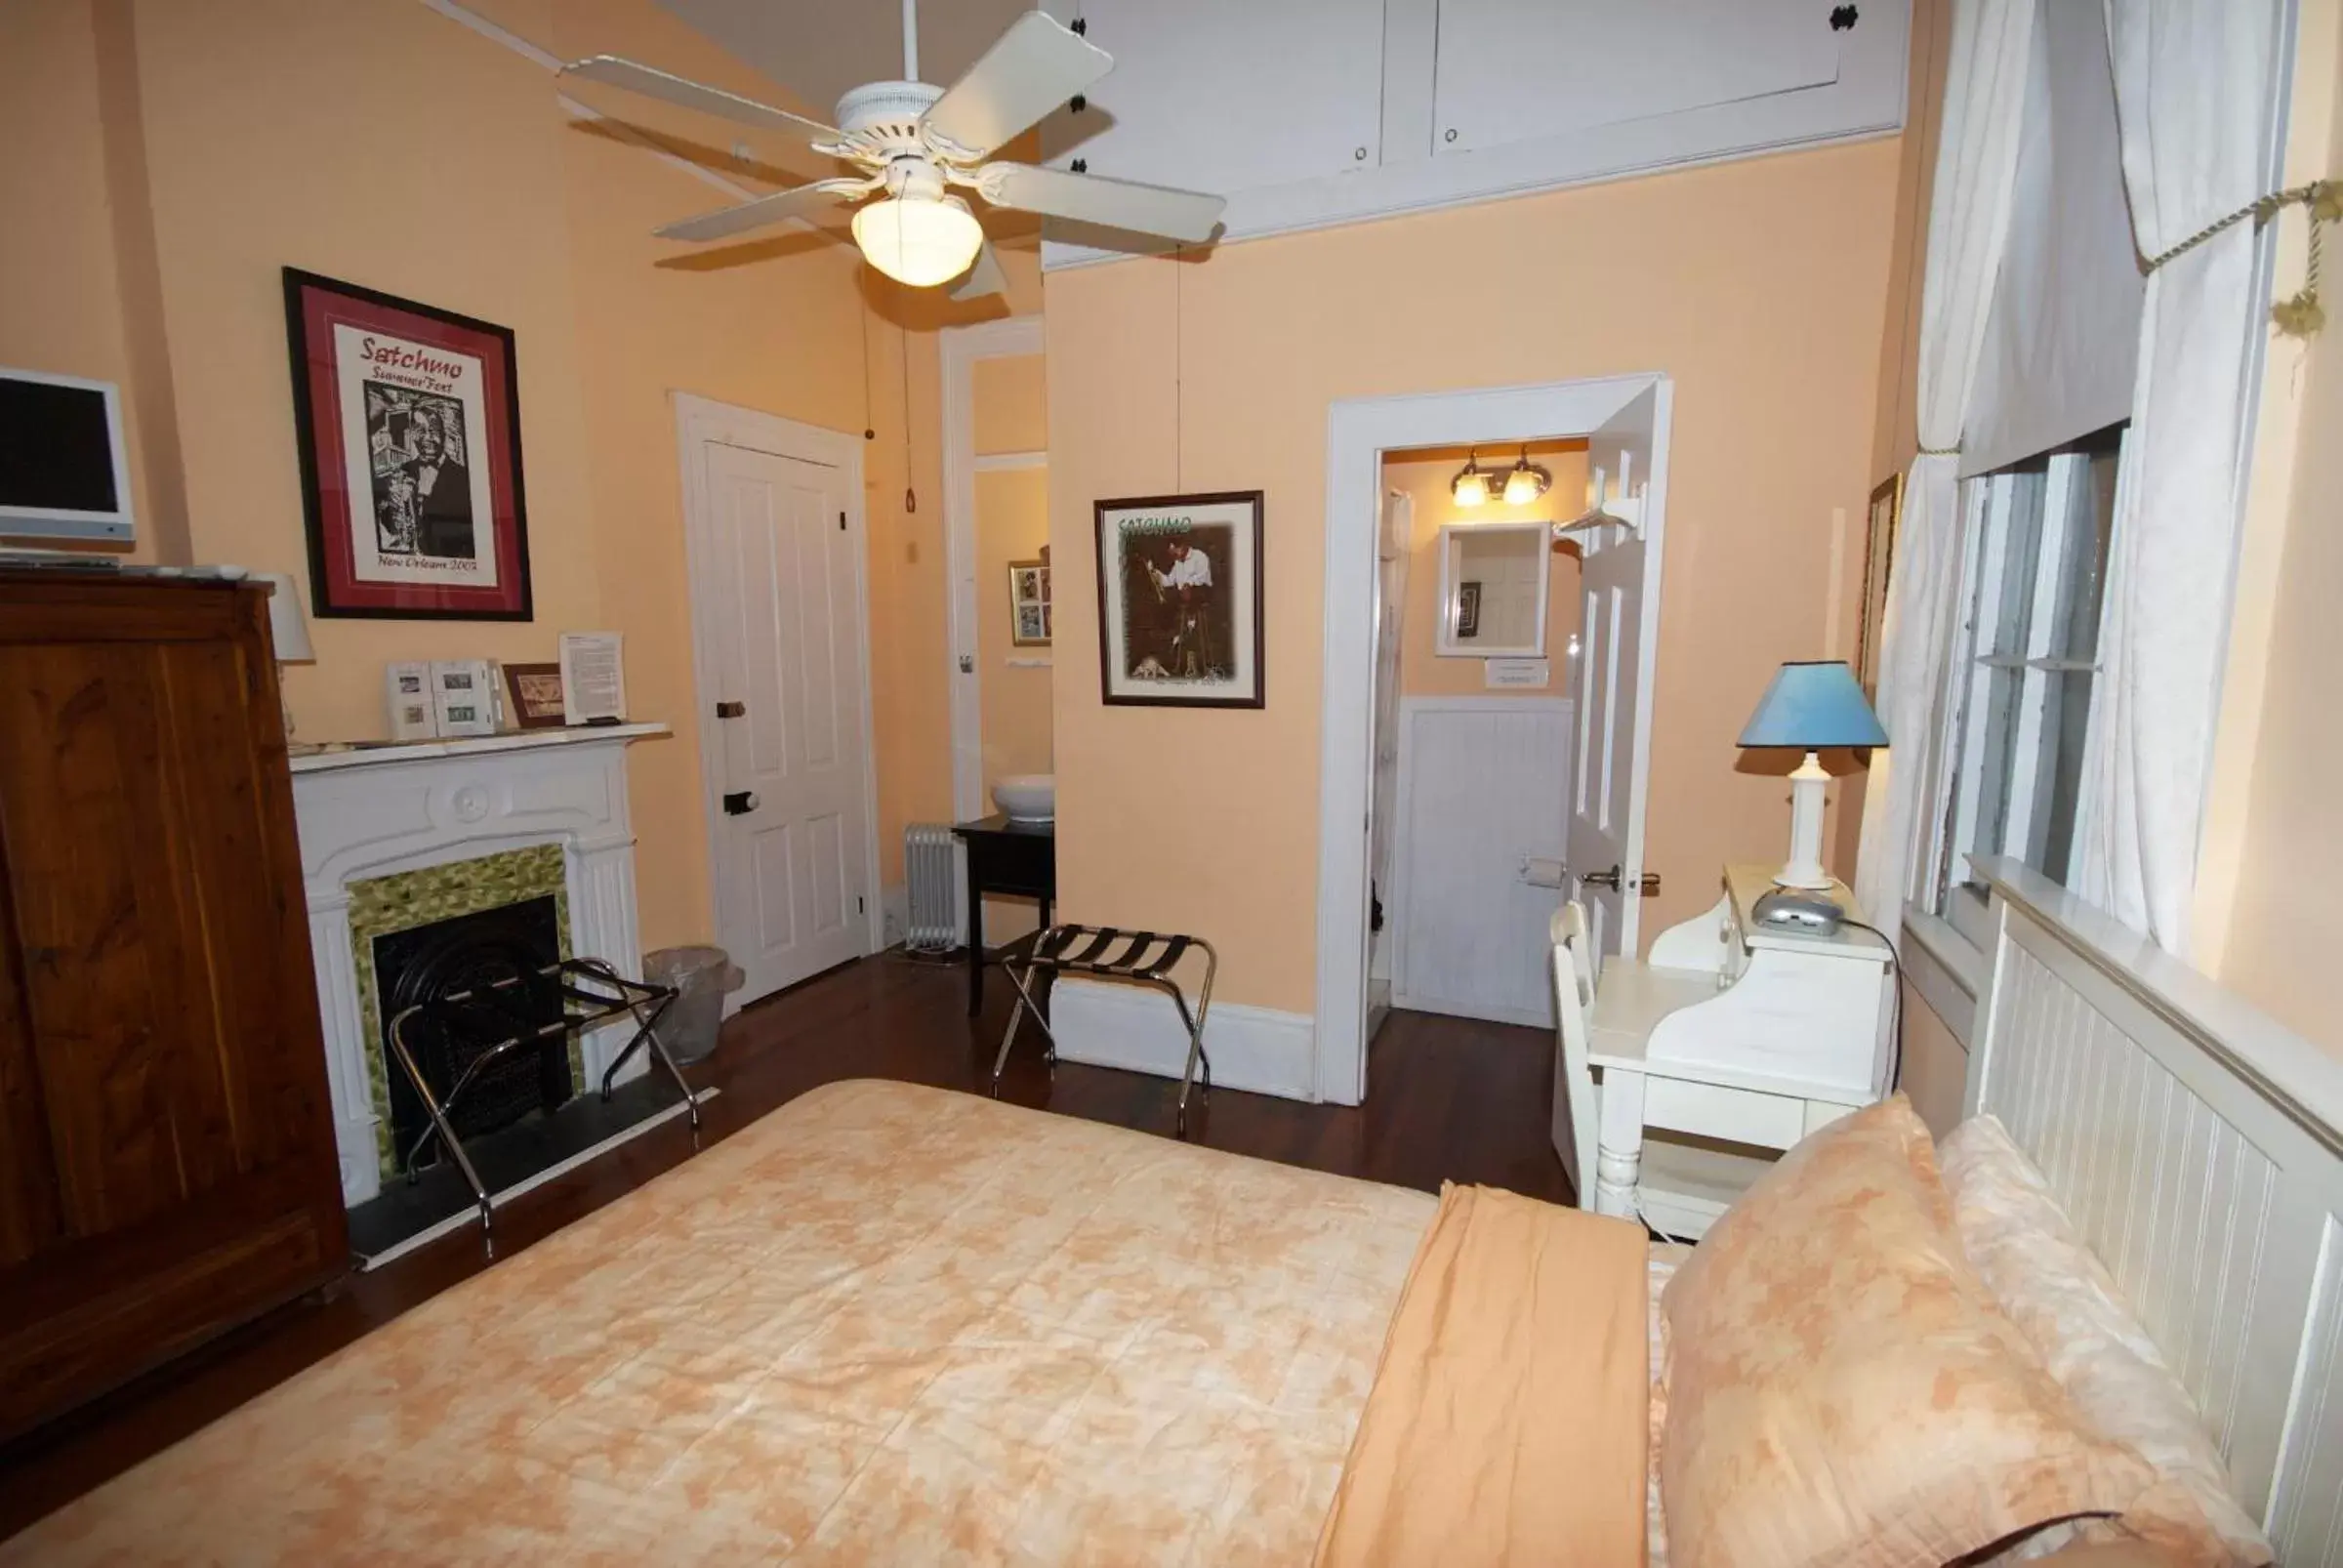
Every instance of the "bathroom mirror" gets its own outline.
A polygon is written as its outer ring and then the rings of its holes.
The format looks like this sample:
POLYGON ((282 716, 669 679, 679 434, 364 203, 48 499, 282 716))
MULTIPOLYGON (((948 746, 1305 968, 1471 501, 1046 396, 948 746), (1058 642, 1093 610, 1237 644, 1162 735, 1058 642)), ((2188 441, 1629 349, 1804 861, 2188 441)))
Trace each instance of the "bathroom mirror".
POLYGON ((1440 608, 1435 650, 1441 656, 1488 658, 1544 656, 1550 525, 1549 521, 1443 526, 1440 538, 1440 608))

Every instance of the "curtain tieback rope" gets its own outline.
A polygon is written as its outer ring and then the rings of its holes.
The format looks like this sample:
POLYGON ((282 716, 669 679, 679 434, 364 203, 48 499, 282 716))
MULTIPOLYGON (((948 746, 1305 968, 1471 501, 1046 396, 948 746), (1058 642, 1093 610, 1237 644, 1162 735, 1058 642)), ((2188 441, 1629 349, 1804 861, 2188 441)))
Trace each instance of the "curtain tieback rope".
POLYGON ((2240 223, 2251 219, 2257 227, 2274 219, 2286 207, 2299 205, 2308 209, 2309 225, 2305 278, 2302 288, 2293 296, 2272 306, 2270 318, 2281 333, 2294 337, 2308 337, 2322 329, 2326 315, 2319 299, 2322 260, 2322 227, 2343 218, 2343 181, 2322 180, 2267 194, 2208 225, 2164 251, 2144 261, 2143 273, 2150 273, 2240 223))

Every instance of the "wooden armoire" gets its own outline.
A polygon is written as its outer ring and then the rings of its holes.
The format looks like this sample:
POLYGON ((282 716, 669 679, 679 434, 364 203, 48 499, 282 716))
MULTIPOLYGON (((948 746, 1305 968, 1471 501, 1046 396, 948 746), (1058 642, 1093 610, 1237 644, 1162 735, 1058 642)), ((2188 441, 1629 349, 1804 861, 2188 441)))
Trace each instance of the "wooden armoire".
POLYGON ((8 1437, 345 1271, 347 1241, 265 584, 0 568, 0 1437, 8 1437))

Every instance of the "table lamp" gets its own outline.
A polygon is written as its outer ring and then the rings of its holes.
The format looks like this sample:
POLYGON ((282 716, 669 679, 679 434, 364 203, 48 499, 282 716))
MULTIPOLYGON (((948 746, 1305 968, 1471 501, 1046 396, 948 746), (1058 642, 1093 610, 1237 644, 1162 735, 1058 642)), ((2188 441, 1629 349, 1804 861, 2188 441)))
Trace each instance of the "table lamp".
POLYGON ((1738 741, 1742 748, 1785 748, 1806 752, 1802 764, 1789 775, 1792 789, 1791 844, 1788 861, 1773 878, 1777 886, 1800 888, 1825 888, 1832 882, 1820 860, 1826 787, 1829 780, 1817 754, 1823 748, 1886 746, 1889 740, 1845 661, 1787 662, 1777 673, 1738 741))
MULTIPOLYGON (((268 611, 274 658, 279 664, 313 661, 315 657, 292 576, 282 573, 262 573, 260 579, 273 585, 268 611)), ((294 727, 289 702, 283 698, 280 684, 280 703, 286 738, 290 741, 294 727)))

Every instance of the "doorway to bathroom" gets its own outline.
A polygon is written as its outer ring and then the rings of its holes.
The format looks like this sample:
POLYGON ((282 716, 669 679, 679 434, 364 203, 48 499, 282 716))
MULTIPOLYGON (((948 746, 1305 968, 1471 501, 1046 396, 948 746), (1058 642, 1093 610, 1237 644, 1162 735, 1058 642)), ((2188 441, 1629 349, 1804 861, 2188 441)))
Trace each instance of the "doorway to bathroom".
POLYGON ((1562 895, 1578 631, 1580 543, 1553 528, 1579 516, 1586 486, 1586 440, 1549 438, 1501 446, 1459 445, 1386 451, 1382 457, 1382 523, 1376 603, 1375 772, 1371 795, 1369 1039, 1393 1009, 1544 1027, 1553 1018, 1546 975, 1547 925, 1562 895))
MULTIPOLYGON (((1387 458, 1465 444, 1466 463, 1449 471, 1451 500, 1476 441, 1491 460, 1485 480, 1499 498, 1527 442, 1575 445, 1582 488, 1571 495, 1562 471, 1552 473, 1541 516, 1523 518, 1577 548, 1576 614, 1561 617, 1564 690, 1557 696, 1551 665, 1542 673, 1545 700, 1567 702, 1565 765, 1557 794, 1566 821, 1558 875, 1537 854, 1474 850, 1472 863, 1513 861, 1514 881, 1550 908, 1566 896, 1585 903, 1600 951, 1637 949, 1672 388, 1668 377, 1653 374, 1336 402, 1329 411, 1317 970, 1313 1041, 1319 1098, 1355 1105, 1366 1097, 1374 893, 1377 697, 1395 689, 1377 681, 1377 611, 1386 544, 1393 536, 1387 458), (1570 661, 1567 636, 1575 629, 1580 653, 1570 661)), ((1470 551, 1470 527, 1452 531, 1433 558, 1451 586, 1444 598, 1427 575, 1424 617, 1454 642, 1472 642, 1485 679, 1531 679, 1528 659, 1500 673, 1497 620, 1541 592, 1551 609, 1552 574, 1500 566, 1495 537, 1470 551), (1470 602, 1471 638, 1457 638, 1470 602)), ((1469 775, 1442 780, 1439 789, 1490 817, 1488 781, 1469 775)), ((1420 523, 1408 519, 1410 577, 1420 523)), ((1524 803, 1524 822, 1534 806, 1550 822, 1552 801, 1524 803)), ((1405 731, 1388 725, 1394 769, 1405 731)), ((1502 712, 1493 718, 1525 734, 1535 730, 1502 712)), ((1403 820, 1393 778, 1391 822, 1403 820)), ((1408 874, 1394 858, 1389 871, 1396 884, 1408 874)), ((1516 551, 1537 534, 1517 529, 1516 551)))
MULTIPOLYGON (((1046 390, 1041 318, 1027 315, 945 330, 941 342, 947 571, 950 584, 949 636, 955 820, 965 823, 1013 811, 1023 820, 1054 816, 1052 718, 1056 582, 1050 559, 1046 390)), ((983 941, 997 947, 1034 929, 1042 907, 1036 898, 1006 895, 986 898, 981 914, 983 941)), ((965 908, 965 880, 955 908, 965 908)))

